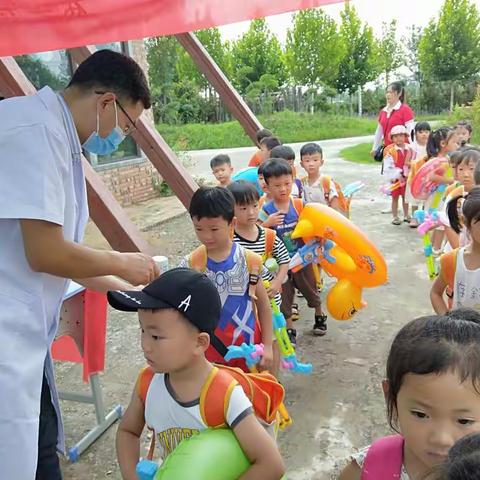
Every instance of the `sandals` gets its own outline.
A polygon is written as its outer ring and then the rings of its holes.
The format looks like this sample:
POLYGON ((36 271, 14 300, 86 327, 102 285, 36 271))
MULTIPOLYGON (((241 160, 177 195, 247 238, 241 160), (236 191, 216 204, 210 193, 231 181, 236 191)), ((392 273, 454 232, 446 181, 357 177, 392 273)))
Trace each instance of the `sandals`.
POLYGON ((419 225, 418 221, 414 218, 412 218, 409 224, 409 227, 413 229, 413 228, 417 228, 419 225))
POLYGON ((412 221, 412 217, 408 216, 409 217, 405 217, 403 220, 403 222, 407 223, 411 223, 412 221))
POLYGON ((298 305, 297 303, 293 303, 292 306, 292 321, 295 321, 299 320, 300 316, 299 315, 298 305))
POLYGON ((397 225, 397 226, 402 224, 401 220, 399 220, 401 219, 397 217, 393 219, 392 223, 393 225, 397 225))

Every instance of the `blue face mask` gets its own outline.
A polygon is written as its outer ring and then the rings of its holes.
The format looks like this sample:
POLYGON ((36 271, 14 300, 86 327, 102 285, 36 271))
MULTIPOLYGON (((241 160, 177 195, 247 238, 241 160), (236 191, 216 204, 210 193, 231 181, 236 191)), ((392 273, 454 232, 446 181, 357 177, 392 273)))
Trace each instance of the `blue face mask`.
POLYGON ((100 155, 108 155, 116 151, 121 143, 125 139, 125 135, 118 125, 118 119, 116 102, 114 102, 116 125, 107 137, 104 138, 99 135, 99 121, 98 106, 97 109, 97 128, 88 138, 83 144, 82 147, 91 154, 100 155))

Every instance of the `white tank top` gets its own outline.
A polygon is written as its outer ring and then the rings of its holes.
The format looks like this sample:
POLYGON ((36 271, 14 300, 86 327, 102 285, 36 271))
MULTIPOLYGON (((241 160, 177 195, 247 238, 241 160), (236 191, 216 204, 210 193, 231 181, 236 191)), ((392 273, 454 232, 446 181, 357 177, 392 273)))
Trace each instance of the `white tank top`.
POLYGON ((456 261, 453 304, 453 308, 459 308, 464 307, 473 308, 480 311, 480 268, 473 270, 468 270, 465 265, 464 256, 465 247, 458 249, 456 261))

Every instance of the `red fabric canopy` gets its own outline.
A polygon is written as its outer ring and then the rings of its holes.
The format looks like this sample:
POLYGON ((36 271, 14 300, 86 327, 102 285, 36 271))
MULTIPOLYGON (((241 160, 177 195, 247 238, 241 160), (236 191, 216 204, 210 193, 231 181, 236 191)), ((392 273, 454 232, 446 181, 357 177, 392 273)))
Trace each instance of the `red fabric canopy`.
POLYGON ((179 33, 198 30, 225 24, 333 3, 339 3, 343 0, 71 0, 0 0, 0 56, 8 56, 88 45, 179 33))

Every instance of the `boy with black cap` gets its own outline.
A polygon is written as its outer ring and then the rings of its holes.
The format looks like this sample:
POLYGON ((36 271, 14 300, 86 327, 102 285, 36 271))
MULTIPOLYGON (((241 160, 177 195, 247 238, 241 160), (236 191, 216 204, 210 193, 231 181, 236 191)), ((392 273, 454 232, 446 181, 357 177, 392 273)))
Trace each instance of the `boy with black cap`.
MULTIPOLYGON (((137 480, 135 469, 139 459, 140 437, 146 423, 154 432, 154 438, 158 441, 163 459, 174 450, 182 440, 208 428, 202 410, 200 397, 217 372, 217 368, 206 360, 205 352, 210 343, 210 338, 219 321, 221 306, 220 297, 214 285, 204 274, 185 268, 178 268, 166 272, 141 291, 114 291, 107 293, 110 306, 122 311, 138 311, 141 330, 141 345, 149 367, 143 370, 138 378, 132 398, 119 426, 116 439, 117 453, 123 480, 137 480), (142 390, 147 382, 146 392, 142 390)), ((283 462, 273 440, 259 422, 253 413, 251 403, 240 386, 236 385, 232 390, 225 413, 225 423, 231 428, 252 465, 243 475, 241 479, 279 479, 284 473, 283 462)))

